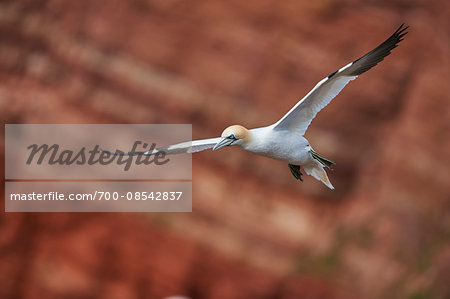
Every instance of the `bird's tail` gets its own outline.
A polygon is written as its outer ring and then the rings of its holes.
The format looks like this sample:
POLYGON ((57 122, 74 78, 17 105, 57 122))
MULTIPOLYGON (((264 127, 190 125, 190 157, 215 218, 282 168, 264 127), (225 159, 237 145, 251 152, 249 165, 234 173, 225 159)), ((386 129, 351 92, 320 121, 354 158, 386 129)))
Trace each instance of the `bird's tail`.
POLYGON ((328 187, 333 190, 335 189, 331 183, 328 177, 323 165, 316 161, 312 163, 307 165, 303 165, 304 170, 307 174, 312 176, 318 180, 322 182, 328 187))

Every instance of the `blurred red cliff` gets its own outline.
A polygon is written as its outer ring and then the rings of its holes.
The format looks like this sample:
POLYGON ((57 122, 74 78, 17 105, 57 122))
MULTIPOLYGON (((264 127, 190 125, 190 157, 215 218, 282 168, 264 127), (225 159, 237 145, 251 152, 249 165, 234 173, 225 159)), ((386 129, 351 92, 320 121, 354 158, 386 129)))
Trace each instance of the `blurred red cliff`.
POLYGON ((301 184, 291 176, 286 164, 249 154, 236 148, 202 152, 193 156, 193 213, 91 214, 1 213, 0 224, 0 298, 157 298, 179 294, 195 299, 210 298, 448 298, 450 294, 450 104, 450 2, 417 0, 377 1, 335 0, 305 1, 183 1, 179 0, 85 1, 0 1, 0 113, 3 123, 192 123, 194 139, 217 137, 227 125, 238 123, 250 128, 273 123, 328 74, 366 53, 390 35, 403 22, 411 27, 405 40, 380 64, 347 86, 312 123, 306 136, 319 152, 338 163, 329 175, 336 188, 333 192, 309 176, 301 184))

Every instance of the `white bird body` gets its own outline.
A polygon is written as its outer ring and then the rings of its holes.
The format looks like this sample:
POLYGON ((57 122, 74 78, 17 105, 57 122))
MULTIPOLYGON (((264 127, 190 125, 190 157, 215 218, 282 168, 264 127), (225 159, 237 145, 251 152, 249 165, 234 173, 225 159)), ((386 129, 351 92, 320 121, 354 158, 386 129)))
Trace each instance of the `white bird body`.
MULTIPOLYGON (((294 165, 301 165, 307 174, 312 176, 321 181, 331 189, 334 189, 326 173, 323 168, 323 165, 312 156, 311 151, 314 152, 307 139, 299 133, 286 130, 276 130, 274 125, 265 127, 257 128, 249 130, 249 136, 247 142, 240 146, 244 149, 255 154, 256 154, 284 162, 288 163, 289 166, 294 165)), ((301 179, 300 172, 298 178, 301 179)))
POLYGON ((249 140, 244 144, 241 147, 246 150, 253 153, 278 160, 288 163, 288 164, 303 165, 309 162, 310 155, 308 155, 308 150, 309 142, 300 134, 286 130, 274 130, 274 125, 270 126, 252 129, 249 130, 249 140))
POLYGON ((324 167, 331 168, 333 162, 315 152, 304 135, 308 127, 318 112, 331 102, 331 101, 349 82, 368 70, 384 59, 397 45, 405 34, 406 27, 402 25, 387 40, 365 55, 343 67, 322 80, 284 116, 273 125, 248 130, 244 127, 239 125, 233 125, 223 130, 222 137, 185 142, 157 149, 152 152, 147 152, 143 154, 153 154, 159 151, 163 151, 167 154, 192 153, 211 148, 215 150, 225 146, 237 145, 247 151, 263 156, 286 162, 295 178, 301 180, 300 166, 304 168, 305 172, 321 181, 330 188, 334 189, 327 176, 324 167))

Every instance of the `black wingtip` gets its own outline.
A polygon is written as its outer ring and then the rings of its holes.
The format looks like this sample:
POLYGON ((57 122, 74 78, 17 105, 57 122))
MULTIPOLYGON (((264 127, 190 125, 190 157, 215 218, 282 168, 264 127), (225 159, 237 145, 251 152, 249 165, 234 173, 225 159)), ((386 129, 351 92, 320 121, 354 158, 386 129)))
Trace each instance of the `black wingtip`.
POLYGON ((365 72, 370 69, 381 61, 390 54, 392 50, 398 46, 398 43, 402 41, 404 36, 409 32, 405 31, 410 27, 406 26, 403 22, 397 29, 394 33, 381 44, 370 52, 354 61, 353 64, 357 63, 362 64, 351 74, 357 76, 365 72))
POLYGON ((404 23, 402 23, 397 29, 395 33, 400 33, 398 32, 403 31, 409 28, 409 26, 408 26, 404 23))
POLYGON ((394 33, 392 36, 393 37, 397 37, 395 38, 400 39, 408 33, 406 30, 410 27, 408 26, 406 26, 403 22, 394 33))

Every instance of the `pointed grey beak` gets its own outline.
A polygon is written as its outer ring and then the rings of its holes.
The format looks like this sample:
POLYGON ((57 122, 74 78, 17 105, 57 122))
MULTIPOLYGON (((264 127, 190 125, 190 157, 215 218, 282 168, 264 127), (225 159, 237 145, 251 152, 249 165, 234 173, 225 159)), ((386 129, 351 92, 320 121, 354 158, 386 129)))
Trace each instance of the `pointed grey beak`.
POLYGON ((231 139, 227 137, 224 138, 213 147, 213 150, 217 150, 225 146, 228 146, 232 144, 235 140, 231 139))

